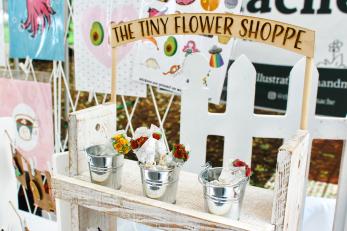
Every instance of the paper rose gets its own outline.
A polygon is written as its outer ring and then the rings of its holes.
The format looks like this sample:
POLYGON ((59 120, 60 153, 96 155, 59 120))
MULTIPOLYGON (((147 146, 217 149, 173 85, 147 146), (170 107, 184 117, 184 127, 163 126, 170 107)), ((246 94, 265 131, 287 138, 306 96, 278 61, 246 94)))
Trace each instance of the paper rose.
POLYGON ((144 164, 156 164, 156 162, 160 160, 161 156, 165 155, 167 151, 162 135, 160 128, 154 125, 151 125, 150 129, 143 127, 137 128, 135 131, 134 136, 130 143, 132 148, 138 159, 138 161, 144 164))
POLYGON ((245 176, 248 177, 250 176, 252 172, 250 167, 244 162, 238 159, 237 159, 232 162, 232 166, 235 167, 244 168, 245 176))
POLYGON ((173 145, 172 154, 175 159, 184 161, 184 162, 188 160, 189 158, 189 152, 190 152, 186 146, 182 144, 175 144, 173 145))
POLYGON ((235 184, 242 180, 246 177, 249 177, 251 174, 251 169, 245 162, 238 159, 231 161, 230 162, 226 167, 223 167, 223 169, 216 183, 221 184, 235 184))

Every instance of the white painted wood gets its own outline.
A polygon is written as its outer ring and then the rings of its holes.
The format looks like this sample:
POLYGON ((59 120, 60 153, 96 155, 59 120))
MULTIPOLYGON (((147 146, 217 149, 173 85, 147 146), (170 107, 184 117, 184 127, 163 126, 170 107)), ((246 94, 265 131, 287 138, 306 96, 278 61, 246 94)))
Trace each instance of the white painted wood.
POLYGON ((303 205, 302 201, 303 195, 303 191, 305 191, 305 177, 307 160, 309 149, 309 136, 307 131, 299 130, 296 135, 289 139, 280 147, 277 162, 274 192, 275 190, 274 201, 272 211, 272 223, 276 226, 276 230, 280 231, 285 230, 299 230, 299 222, 303 209, 303 205))
POLYGON ((69 146, 70 154, 69 158, 70 174, 71 176, 79 174, 88 170, 86 155, 84 149, 91 145, 102 144, 113 135, 116 131, 116 104, 103 104, 105 105, 100 105, 83 110, 75 112, 70 114, 69 129, 69 146))
POLYGON ((134 161, 126 160, 124 171, 123 186, 121 190, 115 190, 105 187, 89 183, 89 172, 72 178, 56 175, 53 178, 54 193, 56 197, 76 204, 81 206, 73 215, 79 214, 78 218, 72 218, 77 224, 73 224, 73 230, 83 230, 89 227, 100 227, 104 230, 110 230, 115 224, 116 217, 138 222, 164 230, 220 229, 235 230, 274 230, 272 223, 276 225, 277 229, 286 231, 297 230, 299 220, 302 210, 302 201, 309 142, 309 137, 306 131, 300 131, 293 138, 288 140, 281 148, 278 160, 279 166, 283 163, 288 163, 289 171, 283 172, 277 167, 277 176, 284 176, 283 181, 276 177, 275 198, 270 190, 262 189, 250 186, 247 188, 240 221, 236 222, 226 218, 205 213, 202 188, 197 179, 197 174, 181 171, 177 199, 177 204, 173 205, 146 198, 142 196, 141 180, 139 168, 134 161), (272 215, 272 201, 276 208, 272 215), (282 157, 288 157, 289 161, 282 157))
POLYGON ((203 75, 207 71, 203 68, 206 61, 200 54, 195 54, 188 57, 185 64, 184 74, 190 79, 190 83, 187 88, 183 90, 181 104, 181 125, 180 138, 181 142, 189 144, 191 148, 191 158, 185 166, 186 171, 199 172, 202 166, 205 162, 206 150, 206 139, 208 135, 215 135, 224 136, 224 163, 233 158, 239 158, 251 164, 252 140, 253 137, 275 138, 288 138, 292 136, 300 126, 300 121, 302 96, 305 68, 305 58, 299 61, 293 68, 290 75, 290 81, 288 97, 287 113, 283 116, 253 114, 255 93, 256 73, 253 66, 246 56, 242 55, 234 62, 229 71, 227 104, 225 113, 217 114, 208 112, 208 89, 202 87, 202 83, 195 77, 203 75))
POLYGON ((346 198, 347 192, 347 150, 345 144, 344 146, 341 163, 339 176, 338 189, 337 200, 336 204, 335 213, 334 224, 333 231, 347 230, 347 196, 346 198))
POLYGON ((69 152, 64 152, 62 153, 55 153, 53 157, 53 174, 57 174, 64 175, 68 176, 69 174, 69 152))
MULTIPOLYGON (((273 230, 271 223, 271 209, 273 197, 272 191, 255 187, 249 186, 246 193, 240 220, 239 222, 222 217, 209 214, 204 211, 203 196, 202 187, 197 179, 197 175, 192 173, 182 171, 180 177, 177 200, 176 205, 166 203, 143 197, 142 190, 140 172, 138 165, 135 161, 126 160, 124 171, 123 186, 121 190, 116 190, 87 182, 89 178, 88 172, 80 176, 70 177, 55 175, 53 179, 54 194, 58 198, 72 202, 87 208, 106 213, 111 216, 111 222, 114 216, 141 223, 164 230, 180 230, 184 229, 189 230, 218 230, 222 229, 227 230, 273 230)), ((106 221, 89 219, 93 212, 87 211, 90 214, 84 214, 87 210, 80 208, 79 212, 80 214, 79 219, 73 217, 72 221, 79 222, 80 231, 84 227, 107 223, 106 221)), ((100 227, 105 231, 109 227, 100 227)))
MULTIPOLYGON (((56 199, 56 214, 57 218, 58 230, 65 231, 71 231, 71 206, 69 202, 58 199, 56 199)), ((65 153, 56 153, 53 157, 53 173, 54 175, 59 174, 66 176, 70 175, 69 174, 69 157, 68 152, 63 152, 65 153)))
MULTIPOLYGON (((102 227, 102 230, 109 230, 116 231, 117 229, 117 222, 118 218, 115 216, 110 215, 106 212, 102 212, 92 209, 90 209, 85 207, 79 206, 79 210, 80 218, 79 216, 80 223, 79 230, 87 230, 93 228, 95 228, 93 230, 97 229, 98 227, 102 227)), ((129 222, 127 219, 125 222, 129 222)))
POLYGON ((80 216, 79 210, 80 206, 74 201, 70 201, 71 203, 71 230, 74 231, 80 231, 80 219, 79 214, 80 216))
POLYGON ((300 222, 301 216, 303 212, 303 195, 306 190, 305 186, 306 174, 306 167, 308 160, 309 146, 309 136, 306 131, 300 131, 297 137, 294 138, 294 140, 288 142, 289 147, 284 146, 279 150, 286 150, 290 153, 291 157, 290 171, 286 204, 285 216, 284 221, 283 230, 286 231, 298 230, 300 226, 300 222))
POLYGON ((17 194, 17 180, 14 171, 12 161, 12 153, 10 145, 10 141, 4 131, 7 130, 10 136, 14 138, 15 130, 15 126, 14 122, 12 118, 6 118, 2 117, 4 118, 0 118, 0 183, 3 187, 0 195, 0 229, 10 229, 21 230, 20 222, 16 216, 15 212, 12 209, 9 203, 10 199, 16 208, 18 207, 17 194))
MULTIPOLYGON (((206 144, 206 138, 208 134, 225 136, 225 147, 224 161, 233 158, 240 158, 250 163, 251 155, 252 137, 290 137, 299 126, 302 94, 296 92, 302 87, 305 70, 305 59, 301 60, 292 70, 291 77, 294 81, 290 86, 289 92, 288 113, 284 116, 253 115, 256 76, 254 68, 246 57, 242 56, 235 61, 229 72, 230 79, 228 88, 229 92, 226 112, 222 114, 216 114, 208 113, 208 91, 195 76, 200 76, 207 72, 204 68, 207 62, 200 54, 188 56, 185 64, 184 75, 190 79, 189 88, 183 91, 182 104, 181 141, 190 144, 192 151, 191 158, 186 167, 189 171, 200 172, 200 165, 205 162, 206 144)), ((182 191, 177 198, 184 198, 183 203, 177 202, 177 207, 170 205, 170 213, 166 215, 167 204, 151 200, 141 197, 135 197, 142 195, 141 185, 139 172, 136 174, 135 168, 127 166, 125 175, 128 182, 124 184, 122 191, 117 191, 82 182, 75 179, 60 177, 55 177, 54 184, 56 197, 72 202, 72 230, 81 230, 85 225, 108 224, 113 221, 115 216, 143 223, 165 229, 171 228, 179 222, 183 222, 184 227, 190 229, 198 224, 200 228, 210 227, 212 222, 213 226, 225 229, 224 225, 229 224, 228 229, 244 228, 249 225, 263 229, 271 228, 271 201, 261 206, 260 202, 266 202, 266 196, 258 192, 254 194, 254 188, 250 187, 251 191, 250 196, 246 195, 244 213, 241 217, 241 226, 235 226, 215 218, 211 214, 202 213, 203 205, 201 187, 198 183, 194 174, 182 173, 180 184, 183 184, 182 191), (95 212, 83 209, 81 205, 110 215, 109 220, 104 221, 102 213, 99 220, 90 219, 95 212), (265 214, 265 210, 269 212, 266 219, 262 218, 265 214), (168 221, 172 221, 171 226, 167 227, 168 221), (251 207, 246 207, 248 202, 251 207)), ((115 130, 111 133, 103 132, 95 132, 96 124, 109 124, 116 118, 115 107, 100 106, 74 113, 70 118, 70 175, 78 177, 83 172, 87 172, 87 164, 83 150, 88 145, 95 144, 98 140, 104 142, 106 135, 110 136, 115 130)), ((286 194, 285 200, 276 203, 288 210, 288 206, 302 200, 302 194, 286 194)), ((284 214, 284 221, 290 215, 295 218, 301 213, 297 210, 294 216, 292 208, 284 214)), ((288 175, 288 182, 298 181, 296 171, 291 170, 295 177, 288 175)), ((292 155, 298 159, 291 158, 290 163, 301 160, 303 156, 292 155)), ((286 185, 277 190, 287 190, 286 185)), ((275 225, 283 224, 283 220, 275 225)), ((276 216, 273 220, 278 221, 276 216)))

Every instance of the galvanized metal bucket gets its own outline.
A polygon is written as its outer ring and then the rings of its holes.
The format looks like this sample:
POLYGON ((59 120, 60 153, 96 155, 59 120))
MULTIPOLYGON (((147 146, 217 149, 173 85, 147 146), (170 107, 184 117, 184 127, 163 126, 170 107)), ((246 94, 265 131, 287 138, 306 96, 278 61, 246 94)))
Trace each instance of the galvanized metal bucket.
POLYGON ((145 196, 150 198, 155 199, 169 203, 176 204, 176 198, 179 175, 181 168, 178 166, 166 169, 151 169, 140 163, 139 163, 141 174, 142 184, 143 188, 143 192, 145 196))
POLYGON ((218 179, 222 171, 223 167, 219 167, 213 168, 208 166, 199 174, 198 178, 203 187, 205 210, 212 214, 224 216, 228 217, 235 220, 239 220, 240 216, 241 209, 246 187, 250 177, 243 177, 239 179, 236 183, 232 184, 223 185, 219 185, 211 183, 213 181, 218 179))
POLYGON ((85 150, 88 158, 89 169, 91 180, 94 183, 105 186, 115 189, 121 189, 122 170, 124 161, 124 156, 116 153, 111 144, 103 144, 101 145, 96 145, 89 147, 85 150))

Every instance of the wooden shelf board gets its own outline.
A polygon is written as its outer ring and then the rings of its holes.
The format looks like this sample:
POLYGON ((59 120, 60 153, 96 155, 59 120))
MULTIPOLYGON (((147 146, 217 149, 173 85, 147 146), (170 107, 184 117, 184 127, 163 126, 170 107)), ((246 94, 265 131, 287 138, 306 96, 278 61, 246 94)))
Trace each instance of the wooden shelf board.
POLYGON ((126 219, 156 227, 160 229, 172 230, 175 229, 194 229, 199 227, 199 229, 246 230, 274 230, 274 226, 270 224, 271 218, 273 194, 271 190, 248 186, 244 200, 240 221, 234 221, 226 217, 217 216, 204 212, 204 205, 202 187, 197 179, 197 175, 192 173, 181 171, 177 195, 177 203, 174 205, 143 197, 140 173, 139 167, 135 161, 126 160, 123 169, 123 185, 121 190, 116 190, 91 183, 88 172, 78 176, 71 178, 64 176, 57 175, 52 178, 53 182, 54 194, 58 198, 72 202, 84 207, 90 208, 126 219))

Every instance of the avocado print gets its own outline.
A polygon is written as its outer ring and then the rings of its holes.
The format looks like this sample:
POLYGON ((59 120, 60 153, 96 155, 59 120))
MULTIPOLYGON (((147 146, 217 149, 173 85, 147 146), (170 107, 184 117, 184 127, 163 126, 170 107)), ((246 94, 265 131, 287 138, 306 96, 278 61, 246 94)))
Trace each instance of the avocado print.
POLYGON ((166 40, 166 41, 164 45, 164 51, 165 55, 170 57, 175 55, 177 51, 177 41, 175 37, 171 36, 166 40))
POLYGON ((91 27, 90 34, 90 39, 93 45, 97 46, 101 45, 104 39, 104 30, 102 24, 100 22, 94 21, 91 27))

